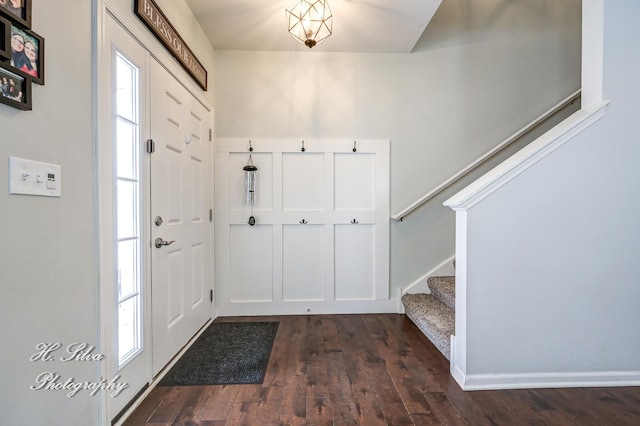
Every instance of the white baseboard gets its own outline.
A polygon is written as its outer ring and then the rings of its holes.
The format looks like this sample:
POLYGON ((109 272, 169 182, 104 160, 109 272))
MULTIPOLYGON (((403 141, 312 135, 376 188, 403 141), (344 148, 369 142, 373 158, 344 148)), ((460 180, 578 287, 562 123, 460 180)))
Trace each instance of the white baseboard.
POLYGON ((398 312, 398 301, 394 298, 386 300, 367 300, 315 301, 268 302, 264 303, 258 302, 228 302, 226 303, 218 302, 216 309, 217 314, 222 317, 231 316, 258 316, 281 315, 348 314, 394 313, 398 312))
POLYGON ((640 371, 616 371, 594 372, 560 373, 533 373, 511 374, 476 374, 466 375, 458 368, 452 365, 451 374, 464 391, 483 390, 518 389, 549 388, 596 387, 640 386, 640 371))
POLYGON ((450 362, 450 374, 455 377, 455 368, 456 364, 455 353, 456 355, 455 348, 456 341, 455 339, 455 335, 451 335, 450 338, 450 354, 449 358, 450 362))
POLYGON ((398 288, 397 290, 398 296, 397 298, 398 314, 405 314, 405 307, 403 302, 402 301, 402 296, 403 294, 402 289, 398 288))
POLYGON ((453 266, 453 262, 455 258, 455 254, 450 257, 425 274, 401 290, 402 294, 411 293, 431 293, 427 285, 427 279, 431 276, 451 276, 455 275, 455 269, 453 266))

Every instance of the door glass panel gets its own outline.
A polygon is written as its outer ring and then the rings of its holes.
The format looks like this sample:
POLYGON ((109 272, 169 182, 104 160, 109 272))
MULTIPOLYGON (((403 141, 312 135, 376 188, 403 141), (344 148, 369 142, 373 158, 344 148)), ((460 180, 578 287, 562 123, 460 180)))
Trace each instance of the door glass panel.
POLYGON ((115 119, 116 175, 116 185, 117 254, 118 326, 117 330, 118 340, 119 366, 122 366, 142 351, 141 290, 140 201, 139 126, 139 69, 119 52, 116 56, 116 115, 115 119))
POLYGON ((117 68, 116 72, 117 78, 117 115, 130 121, 135 123, 137 112, 137 104, 138 68, 125 59, 119 52, 117 58, 117 68))
POLYGON ((117 184, 117 195, 118 215, 117 222, 119 240, 136 237, 138 233, 137 227, 138 223, 138 214, 137 210, 138 198, 137 189, 139 183, 136 181, 131 181, 119 178, 117 184))
POLYGON ((120 361, 130 359, 137 351, 136 342, 139 341, 139 305, 137 301, 137 297, 133 297, 120 303, 119 304, 118 314, 119 322, 118 337, 119 357, 120 361))
POLYGON ((138 276, 139 266, 137 262, 138 257, 137 254, 139 249, 137 239, 132 239, 118 242, 118 265, 119 269, 118 284, 118 296, 119 300, 134 296, 138 293, 138 276))
POLYGON ((117 153, 117 175, 122 178, 128 178, 135 179, 136 177, 135 173, 138 169, 135 165, 138 160, 137 149, 136 141, 137 143, 136 133, 138 129, 136 124, 122 118, 118 116, 116 132, 117 130, 117 145, 116 149, 117 153))

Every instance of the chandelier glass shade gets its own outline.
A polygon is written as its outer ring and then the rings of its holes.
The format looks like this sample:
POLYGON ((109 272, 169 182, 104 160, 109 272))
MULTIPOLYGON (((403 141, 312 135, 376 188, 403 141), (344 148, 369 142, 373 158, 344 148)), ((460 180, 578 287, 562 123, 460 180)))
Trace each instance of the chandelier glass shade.
POLYGON ((288 32, 295 38, 310 48, 328 37, 332 34, 332 13, 326 0, 299 0, 285 11, 288 19, 288 32))

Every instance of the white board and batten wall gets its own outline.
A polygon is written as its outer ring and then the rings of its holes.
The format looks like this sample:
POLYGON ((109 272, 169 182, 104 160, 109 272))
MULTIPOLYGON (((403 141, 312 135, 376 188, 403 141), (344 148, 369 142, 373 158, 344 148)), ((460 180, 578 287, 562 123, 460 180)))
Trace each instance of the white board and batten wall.
POLYGON ((389 140, 307 140, 277 139, 250 139, 219 139, 214 142, 216 169, 215 191, 216 309, 219 316, 246 315, 308 314, 395 312, 397 307, 389 292, 389 140), (244 167, 248 162, 250 153, 254 165, 258 168, 254 207, 247 204, 244 167), (255 217, 255 226, 248 225, 250 215, 255 217))

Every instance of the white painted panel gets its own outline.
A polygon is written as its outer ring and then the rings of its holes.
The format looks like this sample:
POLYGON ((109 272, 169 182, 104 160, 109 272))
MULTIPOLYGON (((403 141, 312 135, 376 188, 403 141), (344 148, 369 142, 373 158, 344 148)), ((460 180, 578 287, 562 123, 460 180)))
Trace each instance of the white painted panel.
MULTIPOLYGON (((255 193, 254 211, 259 211, 272 210, 273 206, 273 154, 269 153, 252 153, 251 155, 253 164, 257 167, 255 193)), ((250 206, 246 204, 245 173, 242 168, 247 164, 249 157, 249 152, 245 153, 230 153, 229 158, 228 174, 229 172, 230 208, 233 211, 250 211, 250 206)))
POLYGON ((178 130, 182 129, 181 128, 182 114, 182 102, 178 93, 173 91, 173 89, 165 89, 165 96, 166 116, 164 117, 168 125, 178 130))
POLYGON ((375 210, 375 154, 369 153, 353 153, 343 154, 337 153, 334 160, 335 164, 335 176, 334 180, 335 188, 335 210, 375 210))
POLYGON ((191 175, 191 179, 190 190, 192 191, 191 204, 191 222, 203 222, 203 199, 204 201, 203 186, 204 182, 203 175, 203 163, 201 159, 192 156, 191 159, 188 171, 191 175))
POLYGON ((253 209, 257 224, 254 228, 246 225, 250 210, 245 203, 243 168, 249 157, 246 139, 217 139, 216 144, 216 232, 217 292, 216 307, 219 315, 257 315, 386 312, 394 311, 398 308, 389 298, 389 224, 388 187, 389 145, 387 140, 358 140, 358 152, 353 154, 353 140, 325 140, 305 141, 306 152, 300 152, 300 140, 252 139, 252 158, 259 171, 258 184, 268 183, 269 188, 258 188, 258 204, 263 203, 265 193, 271 202, 269 210, 253 209), (268 239, 261 240, 260 227, 269 229, 268 239), (263 256, 263 251, 272 256, 256 262, 247 258, 263 256))
POLYGON ((184 294, 182 290, 183 286, 184 267, 183 262, 183 254, 182 250, 177 250, 167 253, 167 297, 166 295, 167 310, 166 325, 168 330, 184 316, 184 294))
POLYGON ((312 153, 284 153, 282 157, 283 197, 283 210, 309 210, 320 211, 324 209, 324 178, 325 174, 324 163, 324 154, 312 153))
POLYGON ((187 137, 187 143, 196 143, 202 145, 204 141, 208 138, 206 124, 201 115, 202 115, 200 111, 191 110, 189 116, 189 125, 187 137))
POLYGON ((204 277, 205 266, 204 263, 204 245, 201 243, 197 243, 192 246, 191 251, 192 251, 191 256, 192 271, 191 278, 191 306, 192 308, 199 304, 204 302, 206 297, 206 291, 204 277))
POLYGON ((324 266, 325 262, 324 233, 325 226, 319 225, 284 225, 282 242, 283 248, 283 301, 318 301, 324 299, 324 266))
POLYGON ((178 224, 182 223, 183 192, 184 188, 183 176, 184 170, 182 164, 181 151, 167 144, 166 154, 166 172, 163 178, 163 182, 167 197, 167 201, 165 206, 167 210, 167 217, 163 218, 167 224, 178 224))
POLYGON ((375 229, 373 225, 335 225, 335 296, 336 300, 370 300, 375 298, 375 249, 374 245, 375 229))
POLYGON ((231 225, 230 230, 230 290, 231 302, 268 302, 272 300, 273 254, 272 250, 273 242, 273 230, 271 226, 265 225, 258 225, 251 227, 247 225, 231 225))

